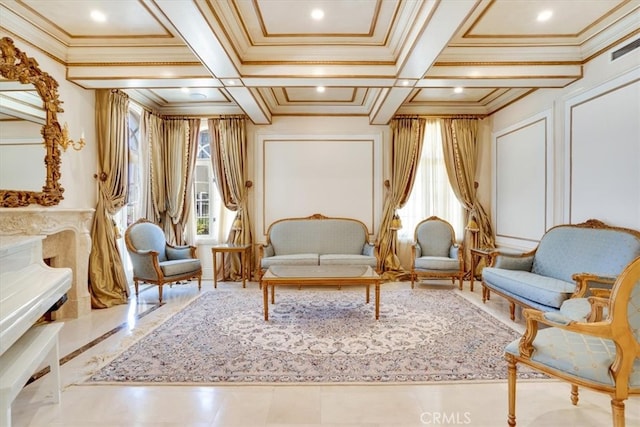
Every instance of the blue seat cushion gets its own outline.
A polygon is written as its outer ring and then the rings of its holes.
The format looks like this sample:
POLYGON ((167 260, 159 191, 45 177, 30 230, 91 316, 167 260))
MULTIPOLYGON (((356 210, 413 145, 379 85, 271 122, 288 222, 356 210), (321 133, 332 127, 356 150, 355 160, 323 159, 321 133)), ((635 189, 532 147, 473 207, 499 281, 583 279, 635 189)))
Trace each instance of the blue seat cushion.
MULTIPOLYGON (((614 381, 609 372, 609 368, 615 359, 616 349, 613 341, 555 328, 539 330, 533 343, 535 350, 530 360, 549 367, 554 370, 570 375, 576 378, 582 378, 608 386, 614 386, 614 381)), ((640 387, 640 358, 636 358, 630 380, 629 387, 640 387)), ((504 352, 519 356, 519 339, 513 341, 506 348, 504 352)))
POLYGON ((171 260, 160 262, 159 264, 164 276, 166 277, 182 275, 192 272, 194 273, 200 270, 201 266, 199 259, 182 259, 178 260, 171 260))
POLYGON ((563 302, 569 298, 576 289, 576 284, 572 282, 565 282, 565 281, 525 271, 517 270, 510 270, 488 267, 483 269, 482 274, 483 280, 486 284, 499 290, 503 290, 531 301, 547 306, 559 309, 563 302))
POLYGON ((298 254, 278 255, 261 259, 261 268, 266 269, 273 265, 319 265, 319 255, 316 253, 301 253, 303 254, 298 254))
POLYGON ((423 256, 415 260, 415 268, 421 270, 451 271, 460 271, 460 261, 457 259, 453 259, 448 257, 432 256, 423 256))
POLYGON ((364 265, 369 266, 375 269, 377 266, 377 261, 375 256, 371 256, 351 254, 327 254, 325 255, 320 255, 320 265, 364 265))

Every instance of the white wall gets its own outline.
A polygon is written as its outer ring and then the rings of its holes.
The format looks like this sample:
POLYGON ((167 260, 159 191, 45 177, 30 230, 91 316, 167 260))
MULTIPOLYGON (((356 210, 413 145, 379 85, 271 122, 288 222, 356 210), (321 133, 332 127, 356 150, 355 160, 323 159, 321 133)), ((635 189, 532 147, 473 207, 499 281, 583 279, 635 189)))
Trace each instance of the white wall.
POLYGON ((552 226, 563 223, 578 223, 590 218, 599 219, 611 225, 640 229, 640 83, 640 52, 635 51, 614 61, 610 61, 610 52, 606 52, 584 65, 584 78, 566 88, 540 90, 492 116, 491 176, 492 196, 492 216, 497 245, 521 249, 534 248, 540 237, 552 226))
POLYGON ((254 227, 254 237, 257 242, 264 242, 269 225, 280 218, 308 216, 317 213, 331 216, 355 218, 366 224, 373 239, 377 233, 384 194, 383 181, 388 178, 388 160, 385 156, 389 146, 389 135, 388 126, 371 126, 366 117, 275 117, 271 126, 249 126, 248 137, 253 186, 251 192, 251 210, 254 227), (286 148, 287 154, 282 156, 286 148))

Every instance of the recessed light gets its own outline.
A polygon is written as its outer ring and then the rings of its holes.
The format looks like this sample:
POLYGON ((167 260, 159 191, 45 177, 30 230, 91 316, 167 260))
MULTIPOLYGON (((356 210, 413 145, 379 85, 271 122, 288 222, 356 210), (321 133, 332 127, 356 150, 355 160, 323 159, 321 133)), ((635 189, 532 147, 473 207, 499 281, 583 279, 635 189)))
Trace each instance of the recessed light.
POLYGON ((539 22, 543 22, 548 20, 552 17, 553 13, 553 11, 551 10, 544 10, 538 14, 537 19, 539 22))
POLYGON ((320 93, 326 92, 325 91, 325 87, 321 86, 317 86, 319 87, 316 87, 316 91, 320 93))
POLYGON ((189 93, 189 88, 185 87, 183 87, 180 89, 182 93, 189 93))
POLYGON ((454 93, 459 94, 463 92, 463 88, 461 87, 457 87, 455 88, 454 89, 454 93))
POLYGON ((312 19, 316 20, 320 20, 323 19, 324 15, 324 11, 320 9, 314 9, 313 11, 312 9, 311 15, 312 19))
POLYGON ((106 22, 107 18, 107 16, 102 12, 98 10, 94 10, 90 12, 90 16, 93 21, 98 22, 106 22))
POLYGON ((405 80, 403 81, 402 82, 402 86, 407 86, 409 85, 409 81, 405 80))
POLYGON ((236 85, 236 81, 234 80, 229 80, 228 79, 227 84, 232 86, 236 85))

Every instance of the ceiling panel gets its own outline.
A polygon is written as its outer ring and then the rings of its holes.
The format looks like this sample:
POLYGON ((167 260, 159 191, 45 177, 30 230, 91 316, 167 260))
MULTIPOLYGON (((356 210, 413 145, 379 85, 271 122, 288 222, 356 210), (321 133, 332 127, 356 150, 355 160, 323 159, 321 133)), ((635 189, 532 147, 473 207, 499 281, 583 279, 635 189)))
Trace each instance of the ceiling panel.
POLYGON ((336 114, 368 116, 372 123, 386 123, 395 113, 428 114, 490 114, 539 88, 563 87, 581 78, 583 66, 592 56, 623 41, 630 42, 640 35, 640 0, 313 0, 3 0, 0 4, 0 32, 41 50, 67 66, 67 79, 85 88, 123 88, 137 101, 160 113, 197 115, 246 113, 255 123, 269 123, 273 115, 305 115, 336 114), (96 9, 106 15, 106 22, 93 22, 89 16, 96 9), (544 10, 552 10, 551 19, 538 23, 537 14, 544 10), (324 19, 317 21, 310 17, 315 7, 324 10, 324 19), (454 87, 463 87, 463 93, 453 93, 454 87), (324 93, 316 92, 316 86, 325 86, 324 93))

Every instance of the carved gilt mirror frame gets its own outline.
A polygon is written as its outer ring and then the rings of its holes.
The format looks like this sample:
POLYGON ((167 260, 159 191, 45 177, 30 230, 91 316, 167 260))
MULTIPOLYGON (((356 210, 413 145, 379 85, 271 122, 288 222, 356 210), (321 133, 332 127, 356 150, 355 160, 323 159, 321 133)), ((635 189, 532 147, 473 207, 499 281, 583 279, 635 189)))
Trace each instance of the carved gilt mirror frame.
POLYGON ((33 85, 42 100, 47 119, 41 131, 45 150, 44 163, 46 170, 46 179, 41 191, 28 191, 16 189, 0 189, 0 207, 17 207, 35 204, 46 206, 58 205, 63 198, 62 194, 64 190, 60 184, 60 174, 61 156, 59 143, 62 139, 62 130, 57 118, 57 113, 64 111, 60 106, 57 81, 48 74, 40 69, 36 60, 29 57, 14 45, 13 39, 4 36, 0 41, 1 56, 0 61, 0 75, 5 79, 33 85))

